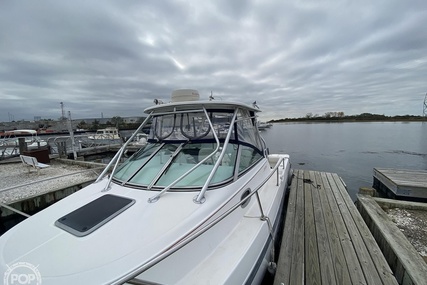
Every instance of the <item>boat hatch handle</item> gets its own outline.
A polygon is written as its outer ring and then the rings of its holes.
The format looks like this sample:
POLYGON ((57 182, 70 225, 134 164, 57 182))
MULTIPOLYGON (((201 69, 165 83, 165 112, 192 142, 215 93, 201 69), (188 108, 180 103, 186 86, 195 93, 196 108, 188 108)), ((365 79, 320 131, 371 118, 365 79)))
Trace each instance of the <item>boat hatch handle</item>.
POLYGON ((249 204, 250 200, 250 197, 249 199, 245 199, 246 197, 250 195, 251 191, 251 189, 249 188, 245 190, 241 196, 241 201, 244 200, 246 201, 240 205, 242 206, 240 207, 244 208, 249 204))
POLYGON ((151 119, 152 111, 143 122, 127 141, 125 143, 116 154, 100 175, 96 180, 95 183, 99 182, 105 175, 114 163, 114 166, 111 174, 109 177, 108 183, 102 191, 108 191, 110 188, 111 181, 117 167, 120 161, 120 159, 129 143, 131 142, 138 132, 140 132, 142 129, 148 122, 151 119))
MULTIPOLYGON (((226 138, 221 152, 214 166, 207 179, 200 192, 193 200, 194 202, 199 204, 204 203, 205 199, 204 195, 212 179, 221 163, 222 160, 226 152, 226 151, 236 119, 239 108, 236 108, 233 115, 232 119, 230 123, 230 127, 228 130, 226 138)), ((215 135, 215 139, 217 143, 217 149, 214 151, 216 152, 219 147, 219 140, 215 131, 212 133, 215 135)), ((211 121, 209 119, 209 123, 212 130, 214 130, 213 126, 211 121)), ((208 115, 205 109, 206 115, 207 117, 208 115)), ((215 153, 213 153, 209 156, 211 156, 215 153)))
MULTIPOLYGON (((125 275, 119 278, 110 284, 118 285, 128 281, 136 277, 142 273, 168 257, 204 233, 221 221, 238 208, 254 195, 269 180, 274 173, 274 172, 278 171, 279 166, 284 160, 288 160, 288 158, 281 158, 276 164, 267 177, 245 198, 237 203, 227 210, 224 213, 205 225, 200 227, 193 231, 188 235, 183 238, 177 243, 173 246, 155 256, 150 260, 143 264, 136 270, 125 275)), ((249 179, 240 189, 246 188, 251 179, 249 179)))
POLYGON ((149 281, 140 279, 141 278, 134 278, 130 280, 128 280, 127 279, 126 284, 137 285, 162 285, 162 284, 149 281))

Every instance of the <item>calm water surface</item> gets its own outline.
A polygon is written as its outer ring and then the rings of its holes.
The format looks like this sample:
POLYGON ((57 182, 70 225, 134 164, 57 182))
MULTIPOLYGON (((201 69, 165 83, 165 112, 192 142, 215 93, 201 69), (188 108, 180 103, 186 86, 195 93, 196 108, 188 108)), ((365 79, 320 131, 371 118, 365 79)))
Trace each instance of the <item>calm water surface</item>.
POLYGON ((347 186, 350 195, 354 201, 359 188, 365 186, 373 186, 373 167, 423 170, 427 170, 427 123, 417 122, 372 122, 368 123, 291 123, 277 124, 261 133, 268 145, 271 153, 290 153, 293 168, 298 169, 316 170, 336 173, 342 177, 347 186))

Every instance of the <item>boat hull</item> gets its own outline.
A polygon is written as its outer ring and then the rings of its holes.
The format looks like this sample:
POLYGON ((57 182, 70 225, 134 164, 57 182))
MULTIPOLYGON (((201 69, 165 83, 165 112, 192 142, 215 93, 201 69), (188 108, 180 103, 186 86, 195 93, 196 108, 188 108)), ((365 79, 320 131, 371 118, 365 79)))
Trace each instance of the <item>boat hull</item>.
MULTIPOLYGON (((57 203, 5 233, 0 246, 0 274, 4 275, 10 267, 19 262, 26 262, 38 267, 44 284, 121 284, 138 275, 138 279, 163 284, 258 284, 264 274, 269 254, 268 244, 272 242, 268 224, 262 217, 256 196, 252 196, 249 203, 245 207, 239 206, 243 194, 249 187, 253 190, 272 172, 266 158, 246 174, 251 178, 245 187, 246 179, 239 179, 238 183, 219 189, 208 191, 204 204, 197 204, 192 201, 193 192, 183 193, 167 193, 156 203, 147 203, 147 199, 152 195, 152 191, 127 190, 120 186, 113 184, 109 194, 127 197, 136 201, 131 207, 89 235, 78 238, 53 225, 57 219, 104 195, 98 191, 105 184, 105 180, 96 183, 64 200, 57 203), (229 213, 211 228, 203 232, 203 228, 229 212, 229 213), (240 188, 224 203, 223 197, 235 189, 240 188), (181 204, 179 211, 173 208, 176 203, 181 204), (239 205, 233 210, 229 210, 235 205, 239 205)), ((288 177, 285 173, 290 170, 290 164, 286 163, 285 169, 280 170, 279 182, 274 174, 259 191, 259 195, 264 214, 269 217, 272 224, 278 224, 288 177)))
MULTIPOLYGON (((267 220, 263 219, 256 196, 252 196, 248 205, 233 212, 213 227, 184 247, 163 261, 136 277, 141 281, 145 281, 162 284, 260 284, 267 270, 269 262, 273 261, 272 250, 274 246, 274 241, 278 242, 278 236, 283 219, 284 202, 288 183, 290 168, 289 160, 280 174, 280 182, 278 186, 275 175, 259 190, 259 195, 264 214, 271 223, 273 231, 271 233, 267 220), (169 268, 174 268, 173 273, 161 274, 169 268)), ((223 207, 229 208, 239 202, 244 191, 248 188, 255 188, 262 178, 258 177, 249 182, 247 186, 223 207)), ((209 221, 215 220, 221 212, 209 221)))

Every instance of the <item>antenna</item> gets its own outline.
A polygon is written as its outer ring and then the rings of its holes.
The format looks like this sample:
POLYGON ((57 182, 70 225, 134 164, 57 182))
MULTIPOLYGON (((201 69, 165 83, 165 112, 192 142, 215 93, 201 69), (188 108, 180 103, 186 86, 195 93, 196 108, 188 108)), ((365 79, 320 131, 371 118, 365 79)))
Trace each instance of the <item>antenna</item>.
POLYGON ((61 120, 63 120, 67 117, 65 117, 64 108, 64 103, 62 102, 60 102, 61 108, 61 114, 62 112, 61 120))
POLYGON ((154 99, 153 102, 157 105, 163 104, 163 101, 159 99, 154 99))
POLYGON ((427 93, 426 93, 423 106, 423 116, 426 117, 427 117, 427 93))

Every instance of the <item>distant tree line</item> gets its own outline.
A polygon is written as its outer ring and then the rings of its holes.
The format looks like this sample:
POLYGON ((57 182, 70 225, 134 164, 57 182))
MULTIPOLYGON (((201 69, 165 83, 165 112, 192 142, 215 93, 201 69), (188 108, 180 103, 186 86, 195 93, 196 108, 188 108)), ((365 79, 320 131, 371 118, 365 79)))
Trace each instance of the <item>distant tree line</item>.
POLYGON ((307 113, 304 117, 296 118, 286 118, 268 121, 271 122, 283 122, 306 121, 339 121, 343 122, 362 121, 427 121, 427 117, 421 116, 408 115, 388 116, 383 115, 379 114, 363 113, 358 115, 345 115, 344 112, 328 112, 321 116, 317 114, 307 113))

